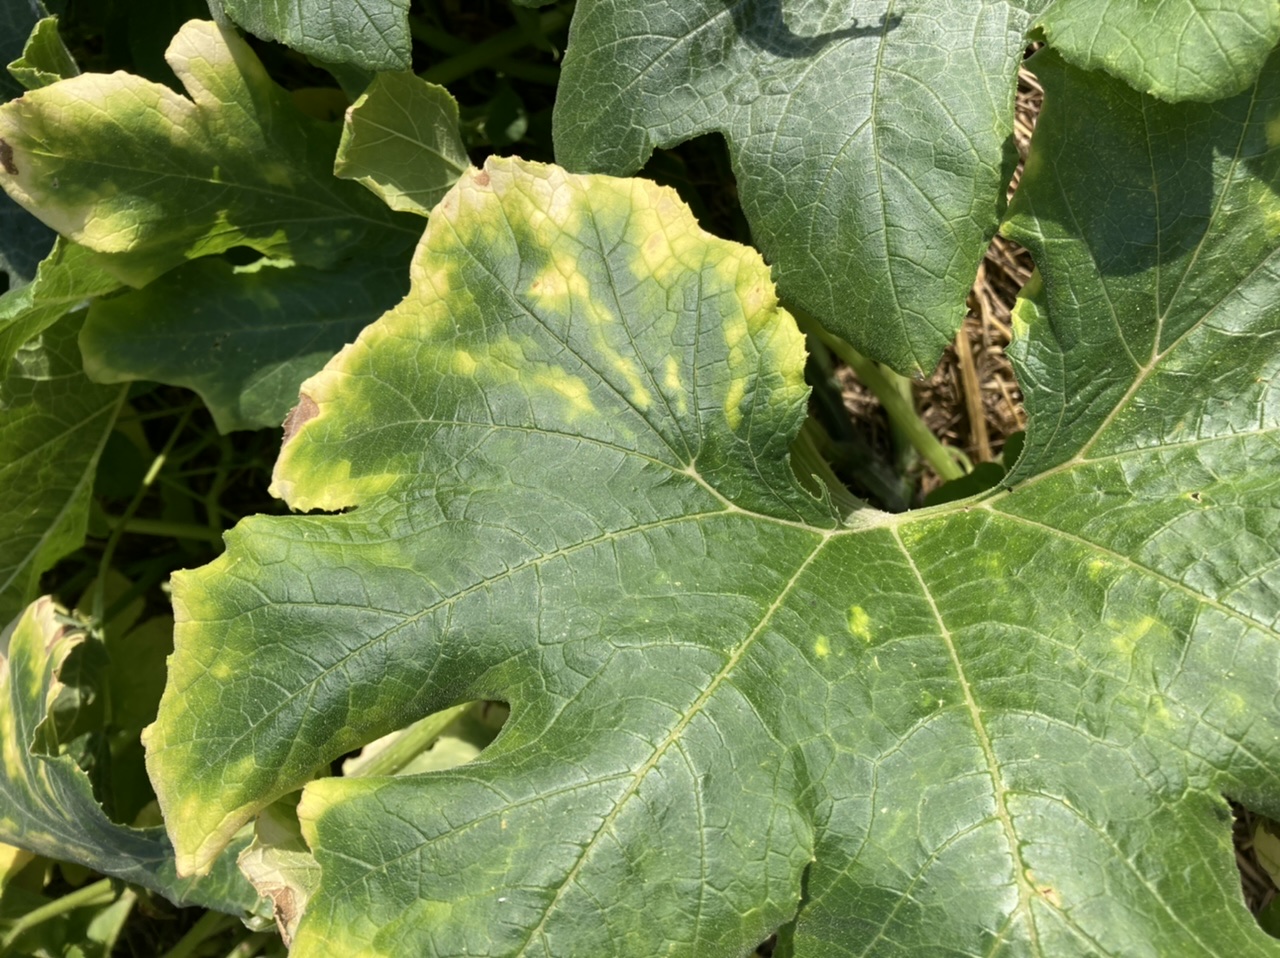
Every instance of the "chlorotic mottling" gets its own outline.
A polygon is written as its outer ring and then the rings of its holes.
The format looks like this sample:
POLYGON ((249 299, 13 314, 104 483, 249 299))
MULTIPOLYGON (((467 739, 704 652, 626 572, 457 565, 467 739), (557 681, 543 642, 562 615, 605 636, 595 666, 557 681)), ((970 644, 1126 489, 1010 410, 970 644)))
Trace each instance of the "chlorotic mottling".
MULTIPOLYGON (((411 294, 303 385, 272 487, 294 510, 344 511, 242 521, 215 563, 175 576, 176 650, 160 714, 147 734, 148 765, 183 871, 199 871, 259 808, 302 787, 299 826, 319 871, 291 945, 294 958, 427 955, 743 955, 780 927, 795 955, 936 953, 1270 955, 1275 949, 1240 903, 1224 791, 1280 814, 1274 681, 1279 665, 1276 541, 1254 531, 1277 527, 1280 407, 1258 389, 1220 392, 1212 376, 1187 389, 1180 372, 1244 336, 1251 373, 1275 367, 1280 319, 1259 295, 1224 318, 1193 297, 1165 319, 1182 337, 1068 424, 1060 378, 1094 349, 1122 351, 1088 272, 1064 280, 1056 264, 1088 254, 1084 240, 1061 238, 1038 249, 1046 305, 1021 311, 1034 417, 1028 447, 1050 464, 1005 492, 896 517, 861 508, 846 516, 800 487, 787 455, 806 412, 803 342, 755 252, 705 234, 669 189, 502 158, 465 174, 432 213, 413 265, 411 294), (472 700, 504 700, 512 715, 497 740, 469 764, 420 776, 311 779, 338 757, 437 710, 472 700), (1189 446, 1174 427, 1188 421, 1204 438, 1189 446), (1160 395, 1159 407, 1126 405, 1145 390, 1160 395), (1186 542, 1249 544, 1201 553, 1186 542)), ((1151 172, 1149 145, 1072 147, 1098 190, 1151 172)), ((1151 231, 1186 227, 1175 208, 1114 239, 1125 283, 1150 285, 1151 231)), ((1037 210, 1067 201, 1041 164, 1019 187, 1037 210)), ((1236 102, 1220 109, 1219 145, 1262 135, 1236 102)), ((1023 233, 1071 221, 1061 208, 1050 221, 1018 220, 1023 233)), ((1277 181, 1256 163, 1231 175, 1277 181)), ((1118 82, 1091 76, 1100 99, 1118 82)), ((1170 244, 1168 268, 1191 265, 1170 244)))
POLYGON ((333 179, 331 169, 339 131, 296 110, 288 93, 274 84, 243 39, 209 22, 191 21, 174 38, 166 58, 189 94, 187 98, 160 84, 124 73, 79 75, 30 92, 0 107, 0 137, 8 146, 12 159, 0 173, 0 185, 17 202, 64 236, 99 252, 111 253, 110 270, 129 284, 141 285, 187 260, 243 246, 311 266, 326 267, 356 250, 414 230, 359 186, 333 179))

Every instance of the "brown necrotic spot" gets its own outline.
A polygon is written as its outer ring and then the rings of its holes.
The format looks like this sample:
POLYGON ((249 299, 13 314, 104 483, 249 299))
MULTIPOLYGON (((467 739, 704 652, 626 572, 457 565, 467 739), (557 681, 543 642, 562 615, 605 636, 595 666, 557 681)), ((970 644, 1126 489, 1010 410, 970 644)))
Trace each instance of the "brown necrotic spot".
POLYGON ((14 162, 13 155, 13 148, 2 138, 0 138, 0 165, 8 175, 17 175, 19 171, 14 162))
POLYGON ((306 423, 317 415, 319 411, 318 404, 308 395, 302 392, 299 397, 299 403, 290 411, 283 424, 284 435, 282 444, 287 444, 306 423))
POLYGON ((490 176, 487 170, 479 170, 474 177, 474 183, 480 187, 487 187, 490 183, 490 176))

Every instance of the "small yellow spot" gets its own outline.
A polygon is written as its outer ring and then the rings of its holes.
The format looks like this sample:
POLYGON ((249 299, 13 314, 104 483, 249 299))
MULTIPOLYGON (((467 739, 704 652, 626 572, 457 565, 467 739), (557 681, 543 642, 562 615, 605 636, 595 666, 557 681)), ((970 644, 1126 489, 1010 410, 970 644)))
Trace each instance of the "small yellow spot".
POLYGON ((676 392, 682 390, 682 384, 680 376, 679 365, 674 356, 667 356, 665 362, 665 367, 664 384, 669 391, 676 392))
POLYGON ((569 402, 571 416, 596 412, 596 408, 590 397, 589 388, 583 380, 573 376, 558 368, 540 373, 533 378, 536 384, 548 388, 569 402))
POLYGON ((827 636, 823 635, 819 635, 814 646, 814 653, 819 658, 827 658, 830 654, 830 644, 827 636))
POLYGON ((456 350, 453 355, 451 365, 452 371, 455 375, 467 377, 473 376, 477 367, 477 363, 473 356, 466 350, 456 350))
POLYGON ((848 622, 848 627, 851 634, 866 642, 870 642, 872 638, 871 619, 865 610, 860 606, 854 606, 849 609, 848 622))
POLYGON ((725 415, 731 430, 736 431, 740 426, 742 421, 741 404, 745 395, 745 380, 736 377, 730 384, 725 401, 725 415))
POLYGON ((1131 655, 1138 644, 1153 628, 1159 628, 1159 621, 1149 615, 1145 615, 1140 618, 1122 627, 1112 641, 1113 649, 1122 654, 1131 655))
POLYGON ((1280 145, 1280 112, 1278 112, 1267 120, 1265 129, 1268 146, 1273 148, 1280 145))

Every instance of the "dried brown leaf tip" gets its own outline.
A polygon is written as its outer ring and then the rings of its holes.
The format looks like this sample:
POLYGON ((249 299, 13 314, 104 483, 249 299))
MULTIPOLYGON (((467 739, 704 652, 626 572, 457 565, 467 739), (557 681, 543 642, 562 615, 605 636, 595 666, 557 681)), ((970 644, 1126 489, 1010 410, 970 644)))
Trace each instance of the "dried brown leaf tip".
POLYGON ((287 444, 305 424, 318 414, 319 408, 315 401, 305 393, 300 393, 299 402, 288 414, 283 424, 284 435, 282 444, 287 444))
POLYGON ((0 137, 0 165, 8 175, 17 175, 19 171, 14 161, 12 146, 5 140, 0 137))

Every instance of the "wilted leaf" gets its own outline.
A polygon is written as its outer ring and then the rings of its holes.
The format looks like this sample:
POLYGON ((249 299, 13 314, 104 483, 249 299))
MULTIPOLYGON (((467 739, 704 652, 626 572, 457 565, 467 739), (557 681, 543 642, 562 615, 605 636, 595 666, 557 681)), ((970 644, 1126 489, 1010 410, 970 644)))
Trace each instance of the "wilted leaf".
MULTIPOLYGON (((1098 347, 1122 354, 1134 314, 1053 305, 1062 262, 1110 241, 1101 274, 1164 289, 1157 221, 1043 245, 1048 315, 1025 328, 1024 384, 1035 393, 1029 450, 1062 418, 1088 419, 1097 438, 1087 449, 1060 436, 1011 490, 897 517, 862 508, 845 517, 803 492, 785 457, 806 409, 801 336, 774 301, 764 263, 751 251, 705 235, 671 193, 653 186, 495 159, 463 179, 433 213, 415 261, 411 295, 305 385, 303 408, 277 465, 274 488, 294 509, 347 509, 342 515, 249 518, 231 532, 224 557, 175 579, 176 651, 157 723, 148 729, 148 764, 184 869, 202 868, 254 810, 302 785, 299 820, 323 875, 298 929, 293 955, 742 955, 781 925, 793 954, 1272 955, 1275 947, 1243 908, 1224 791, 1264 812, 1280 813, 1275 677, 1280 668, 1280 467, 1275 295, 1262 267, 1223 282, 1188 265, 1186 298, 1167 298, 1166 339, 1127 388, 1076 413, 1075 395, 1030 366, 1041 354, 1084 369, 1098 347), (309 780, 314 769, 425 714, 472 698, 508 701, 512 716, 497 740, 469 765, 416 777, 309 780), (1254 386, 1215 366, 1226 341, 1246 356, 1254 386)), ((1101 154, 1093 140, 1062 141, 1055 160, 1160 193, 1160 223, 1199 223, 1200 262, 1213 269, 1223 234, 1241 188, 1258 204, 1277 183, 1271 162, 1250 152, 1277 111, 1274 65, 1258 88, 1223 106, 1206 207, 1198 194, 1150 179, 1156 148, 1175 172, 1197 160, 1151 104, 1145 140, 1101 154)), ((1022 185, 1034 210, 1059 187, 1033 162, 1022 185)), ((1086 307, 1104 298, 1084 275, 1074 295, 1086 307)), ((1088 84, 1107 103, 1117 82, 1096 74, 1088 84)))
POLYGON ((3 767, 0 771, 0 840, 57 860, 74 862, 153 890, 178 903, 191 903, 235 913, 255 908, 256 895, 234 868, 235 849, 224 855, 208 878, 196 880, 176 878, 171 847, 161 828, 135 830, 111 823, 95 800, 88 779, 71 757, 36 750, 49 736, 40 733, 48 705, 59 693, 58 671, 72 649, 84 638, 83 632, 63 620, 51 599, 43 598, 33 603, 0 637, 0 740, 3 744, 3 767))
MULTIPOLYGON (((71 315, 16 352, 0 382, 0 538, 0 622, 7 623, 38 594, 40 575, 59 559, 83 544, 97 460, 126 398, 127 388, 95 385, 82 373, 76 339, 81 317, 71 315)), ((9 296, 21 296, 40 285, 34 285, 9 296)))
POLYGON ((1073 49, 1091 61, 1113 62, 1121 40, 1136 50, 1166 50, 1183 42, 1194 10, 1210 11, 1194 27, 1204 33, 1206 54, 1126 54, 1118 68, 1144 88, 1164 81, 1143 71, 1157 68, 1181 87, 1238 89, 1250 79, 1280 35, 1280 9, 1270 0, 1225 5, 1216 0, 1152 4, 1081 0, 1068 6, 998 0, 939 0, 922 5, 868 0, 790 3, 767 0, 663 0, 641 4, 611 0, 583 0, 577 7, 556 104, 555 139, 558 162, 581 172, 633 173, 655 149, 718 130, 729 140, 742 203, 755 239, 775 269, 779 290, 864 351, 904 372, 928 371, 963 320, 965 296, 999 217, 1012 162, 1015 75, 1040 12, 1065 34, 1080 24, 1107 27, 1094 47, 1073 32, 1073 49), (1123 30, 1124 11, 1138 5, 1150 11, 1123 30))
POLYGON ((346 261, 328 272, 289 264, 262 263, 239 269, 220 259, 208 258, 185 265, 139 290, 93 303, 81 337, 87 374, 100 383, 153 380, 194 389, 204 399, 220 431, 279 426, 296 401, 298 386, 373 320, 396 303, 407 291, 408 248, 346 261))
POLYGON ((411 60, 411 41, 408 23, 409 0, 247 0, 214 0, 216 6, 247 30, 264 39, 279 41, 322 61, 353 64, 369 71, 408 70, 411 60))
POLYGON ((350 107, 335 165, 336 176, 361 182, 394 209, 427 215, 470 163, 459 134, 457 103, 444 88, 421 80, 411 73, 388 73, 377 76, 367 91, 350 107))
POLYGON ((82 75, 27 94, 0 107, 0 137, 7 145, 0 183, 11 196, 63 235, 93 249, 114 254, 109 268, 125 281, 139 286, 189 259, 243 245, 313 267, 325 267, 362 248, 415 236, 417 227, 398 224, 395 215, 357 186, 335 180, 330 172, 339 134, 337 127, 305 117, 270 79, 244 41, 210 23, 192 21, 183 27, 168 50, 168 60, 191 96, 189 100, 160 84, 122 73, 82 75))

